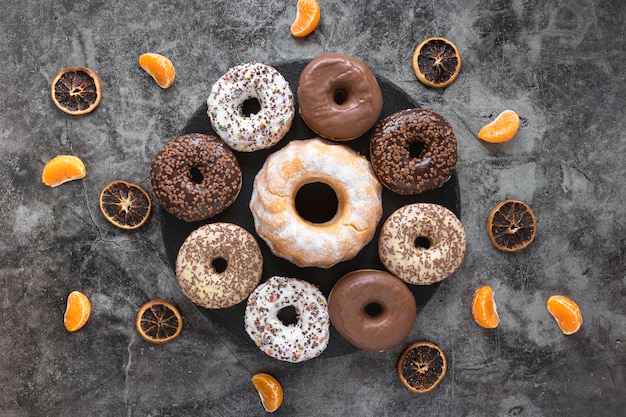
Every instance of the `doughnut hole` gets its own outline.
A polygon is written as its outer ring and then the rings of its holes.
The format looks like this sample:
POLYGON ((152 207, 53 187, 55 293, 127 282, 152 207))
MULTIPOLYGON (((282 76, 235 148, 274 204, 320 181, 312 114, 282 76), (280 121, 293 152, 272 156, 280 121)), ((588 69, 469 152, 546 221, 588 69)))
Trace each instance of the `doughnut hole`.
POLYGON ((248 117, 250 117, 250 115, 258 113, 261 109, 261 105, 259 100, 257 98, 253 97, 246 100, 242 103, 241 111, 242 111, 243 116, 248 117))
POLYGON ((363 310, 365 314, 368 318, 374 319, 378 318, 382 315, 383 311, 383 309, 382 305, 375 301, 372 301, 365 305, 363 310))
POLYGON ((339 201, 336 191, 329 185, 322 182, 312 182, 303 185, 297 190, 294 199, 295 209, 299 216, 306 221, 315 224, 323 224, 332 221, 337 215, 339 211, 339 201))
POLYGON ((422 159, 422 155, 425 148, 424 144, 420 141, 416 140, 410 143, 408 149, 410 158, 422 159))
POLYGON ((277 315, 278 319, 286 326, 297 325, 299 318, 298 312, 295 307, 290 305, 280 309, 277 315))
POLYGON ((343 83, 338 84, 333 86, 328 93, 331 106, 333 107, 340 108, 347 106, 349 98, 349 90, 348 86, 343 83))
POLYGON ((196 166, 192 166, 189 171, 190 175, 191 181, 196 184, 201 184, 204 180, 204 176, 200 169, 196 166))
POLYGON ((334 92, 333 100, 336 104, 341 106, 342 105, 346 102, 346 97, 347 95, 345 91, 343 90, 338 90, 334 92))
POLYGON ((420 249, 418 248, 425 249, 429 249, 432 245, 431 239, 425 236, 417 236, 414 241, 414 247, 420 249))
POLYGON ((228 267, 228 263, 225 259, 221 257, 217 257, 211 261, 211 265, 215 272, 219 274, 223 273, 227 268, 228 267))

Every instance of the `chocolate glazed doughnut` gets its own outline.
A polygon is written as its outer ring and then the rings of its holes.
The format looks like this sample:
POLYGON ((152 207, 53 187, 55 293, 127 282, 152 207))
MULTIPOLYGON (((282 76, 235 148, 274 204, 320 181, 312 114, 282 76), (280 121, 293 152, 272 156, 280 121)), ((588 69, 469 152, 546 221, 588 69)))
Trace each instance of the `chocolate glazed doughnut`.
POLYGON ((382 110, 382 94, 376 78, 363 62, 347 55, 333 53, 320 56, 309 63, 301 73, 297 92, 300 114, 307 125, 319 135, 325 138, 340 141, 355 139, 370 129, 376 122, 382 110))
POLYGON ((375 270, 358 270, 347 274, 336 283, 329 296, 328 306, 331 322, 341 335, 349 342, 360 349, 373 352, 388 350, 400 344, 409 334, 413 326, 417 314, 415 298, 407 286, 399 279, 387 272, 375 270))
POLYGON ((401 195, 415 195, 441 187, 450 177, 456 166, 457 156, 457 142, 452 127, 444 117, 433 111, 422 109, 407 109, 386 117, 376 127, 370 141, 370 156, 374 171, 382 184, 394 192, 401 195))

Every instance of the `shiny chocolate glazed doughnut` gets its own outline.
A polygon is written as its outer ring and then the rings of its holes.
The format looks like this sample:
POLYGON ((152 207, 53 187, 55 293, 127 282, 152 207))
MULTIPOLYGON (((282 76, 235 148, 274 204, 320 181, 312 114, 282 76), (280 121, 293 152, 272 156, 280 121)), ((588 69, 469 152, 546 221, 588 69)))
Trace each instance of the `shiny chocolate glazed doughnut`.
POLYGON ((382 111, 382 93, 375 77, 367 66, 360 60, 343 54, 331 53, 319 57, 310 62, 301 73, 297 93, 300 114, 307 125, 319 135, 325 138, 340 141, 355 139, 369 130, 376 122, 382 111))

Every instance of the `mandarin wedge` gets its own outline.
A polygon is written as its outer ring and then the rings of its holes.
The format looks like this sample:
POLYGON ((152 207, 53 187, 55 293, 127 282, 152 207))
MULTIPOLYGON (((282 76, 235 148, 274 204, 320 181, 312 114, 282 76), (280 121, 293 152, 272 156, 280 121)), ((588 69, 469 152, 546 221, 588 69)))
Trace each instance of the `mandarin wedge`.
POLYGON ((175 79, 175 69, 170 59, 160 54, 154 53, 145 53, 140 56, 138 61, 141 68, 149 74, 161 88, 166 89, 172 85, 175 79))
POLYGON ((496 328, 499 323, 499 317, 496 308, 496 302, 495 304, 493 289, 489 286, 483 286, 477 290, 474 294, 472 302, 472 315, 477 324, 484 328, 491 329, 496 328))
POLYGON ((283 399, 283 390, 281 385, 276 378, 266 373, 258 373, 253 376, 251 380, 260 397, 263 406, 267 412, 274 412, 281 406, 283 399))
POLYGON ((43 183, 51 187, 56 187, 66 182, 83 178, 86 174, 86 169, 82 160, 75 156, 71 155, 58 155, 52 159, 44 166, 41 177, 43 183))
POLYGON ((64 324, 67 330, 74 333, 85 325, 91 313, 91 305, 89 300, 86 295, 78 291, 72 291, 68 297, 66 310, 64 316, 64 324))
POLYGON ((479 131, 478 136, 481 140, 491 143, 501 143, 506 142, 513 138, 517 132, 520 126, 520 119, 516 112, 509 110, 505 110, 497 116, 495 120, 485 126, 479 131))
POLYGON ((576 302, 562 295, 552 295, 547 301, 546 306, 550 314, 553 316, 562 332, 567 335, 570 335, 577 332, 582 325, 583 320, 581 311, 576 302))
POLYGON ((296 8, 297 8, 296 17, 292 24, 290 30, 293 37, 304 37, 309 35, 316 29, 319 24, 321 15, 319 3, 315 0, 298 0, 296 8))

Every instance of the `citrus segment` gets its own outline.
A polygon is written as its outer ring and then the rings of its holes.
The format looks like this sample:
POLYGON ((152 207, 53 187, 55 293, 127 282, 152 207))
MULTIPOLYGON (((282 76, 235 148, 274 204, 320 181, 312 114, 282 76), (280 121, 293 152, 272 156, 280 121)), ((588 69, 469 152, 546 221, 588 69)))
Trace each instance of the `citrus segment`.
POLYGON ((496 117, 493 121, 486 125, 479 131, 478 136, 481 140, 492 143, 502 143, 508 141, 514 137, 520 126, 520 119, 516 112, 509 110, 505 110, 496 117))
POLYGON ((136 329, 144 340, 157 344, 161 344, 172 340, 179 336, 182 331, 182 327, 183 323, 181 314, 177 308, 169 302, 162 300, 151 300, 141 306, 137 315, 136 322, 136 329))
POLYGON ((455 44, 445 38, 439 37, 433 37, 425 40, 417 46, 413 54, 412 63, 413 69, 419 81, 430 87, 436 88, 440 88, 448 86, 455 80, 459 73, 461 68, 461 56, 455 44))
POLYGON ((496 307, 493 290, 490 286, 483 286, 477 290, 474 294, 472 302, 472 315, 477 324, 484 328, 491 329, 496 328, 499 323, 499 318, 496 307))
POLYGON ((155 53, 145 53, 140 56, 138 61, 141 68, 149 74, 161 88, 166 89, 172 85, 175 79, 175 69, 170 59, 162 55, 155 53))
POLYGON ((266 373, 258 373, 253 376, 251 380, 260 397, 263 406, 267 412, 274 412, 281 406, 283 399, 283 390, 281 384, 272 376, 266 373))
POLYGON ((71 155, 58 155, 49 161, 43 168, 41 178, 43 183, 51 187, 55 187, 69 181, 83 178, 86 174, 86 168, 82 160, 75 156, 71 155))
POLYGON ((321 15, 319 3, 315 0, 298 0, 296 17, 290 28, 292 36, 297 37, 304 37, 309 35, 316 29, 319 24, 321 15))
POLYGON ((85 325, 90 315, 91 309, 91 305, 89 300, 86 295, 78 291, 74 291, 69 294, 67 301, 67 305, 64 316, 64 324, 67 330, 74 333, 85 325))
POLYGON ((419 393, 426 393, 432 391, 441 381, 445 375, 447 367, 447 360, 442 350, 436 345, 432 343, 423 341, 412 344, 401 354, 397 366, 397 371, 400 378, 405 387, 414 392, 419 393))
POLYGON ((51 85, 51 94, 54 104, 61 110, 66 113, 73 115, 79 115, 88 113, 94 110, 98 105, 101 99, 101 87, 99 78, 91 69, 83 67, 72 67, 61 70, 55 77, 51 85))
POLYGON ((537 223, 536 218, 532 210, 526 203, 516 200, 505 200, 497 205, 491 212, 488 218, 487 225, 487 229, 489 237, 492 243, 497 249, 508 252, 516 252, 525 248, 534 240, 537 230, 537 223))
POLYGON ((149 196, 145 190, 137 185, 119 180, 107 185, 102 191, 100 197, 100 209, 106 219, 114 225, 123 229, 136 229, 143 225, 148 219, 151 209, 151 201, 149 196))
POLYGON ((562 295, 552 295, 547 301, 546 305, 549 312, 554 318, 562 332, 567 335, 573 334, 579 330, 582 325, 582 314, 580 309, 576 302, 562 295))

